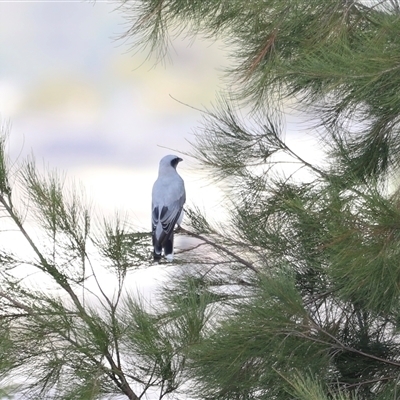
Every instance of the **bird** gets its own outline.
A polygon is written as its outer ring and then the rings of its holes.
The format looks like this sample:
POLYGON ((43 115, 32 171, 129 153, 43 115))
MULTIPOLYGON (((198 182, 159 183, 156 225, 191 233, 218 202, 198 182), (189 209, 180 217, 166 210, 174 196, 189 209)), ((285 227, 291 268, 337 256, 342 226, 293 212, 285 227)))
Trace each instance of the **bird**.
POLYGON ((176 224, 180 225, 183 218, 183 206, 186 200, 186 195, 184 182, 180 175, 176 171, 177 166, 183 159, 175 155, 166 155, 160 161, 159 166, 158 177, 153 186, 152 191, 152 232, 153 254, 154 261, 159 261, 162 256, 162 251, 164 251, 164 257, 169 262, 173 261, 174 255, 173 249, 174 233, 174 228, 176 224))

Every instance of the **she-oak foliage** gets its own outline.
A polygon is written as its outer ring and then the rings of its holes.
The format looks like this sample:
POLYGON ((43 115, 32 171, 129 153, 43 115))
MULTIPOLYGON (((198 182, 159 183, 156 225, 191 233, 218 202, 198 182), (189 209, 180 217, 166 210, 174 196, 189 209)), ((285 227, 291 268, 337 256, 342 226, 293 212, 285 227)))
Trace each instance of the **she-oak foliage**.
POLYGON ((228 76, 233 88, 214 110, 205 111, 203 127, 197 132, 192 153, 216 181, 222 181, 230 201, 228 227, 211 225, 196 208, 186 210, 190 226, 180 231, 197 239, 184 255, 154 309, 129 294, 129 271, 147 263, 149 235, 130 231, 120 218, 96 228, 79 192, 66 195, 60 175, 40 176, 31 161, 15 171, 8 166, 3 139, 0 154, 0 203, 4 216, 20 233, 32 252, 31 259, 0 249, 0 375, 2 384, 0 394, 23 390, 30 399, 100 399, 120 395, 137 400, 149 394, 156 398, 325 400, 330 399, 396 399, 400 392, 400 192, 398 185, 400 146, 399 122, 400 110, 400 5, 397 1, 295 0, 212 0, 131 0, 120 5, 131 27, 126 34, 135 46, 144 45, 164 56, 169 32, 197 34, 225 41, 230 47, 233 66, 228 76), (320 166, 299 156, 285 139, 283 124, 288 103, 312 120, 326 156, 320 166), (57 290, 42 291, 17 278, 20 266, 40 271, 57 290), (42 240, 36 240, 24 222, 35 215, 43 230, 42 240), (113 277, 115 291, 110 294, 99 278, 99 265, 113 277), (21 195, 28 214, 15 205, 17 185, 24 189, 21 195), (242 104, 252 109, 245 119, 239 111, 242 104), (292 165, 282 173, 281 165, 292 165))

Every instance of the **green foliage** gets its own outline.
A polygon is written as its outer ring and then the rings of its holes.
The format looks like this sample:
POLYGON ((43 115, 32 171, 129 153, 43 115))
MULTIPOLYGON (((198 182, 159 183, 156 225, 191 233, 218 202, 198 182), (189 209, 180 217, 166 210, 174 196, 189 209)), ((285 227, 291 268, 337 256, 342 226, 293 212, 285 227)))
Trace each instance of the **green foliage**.
POLYGON ((9 177, 9 173, 7 163, 6 148, 6 139, 9 133, 9 127, 6 125, 1 126, 1 130, 3 134, 0 143, 0 161, 1 159, 0 166, 0 192, 4 195, 10 195, 9 177))
MULTIPOLYGON (((400 113, 398 64, 400 4, 391 0, 379 2, 300 0, 286 2, 275 0, 242 2, 162 0, 125 2, 123 8, 131 23, 128 35, 141 44, 148 44, 161 55, 165 53, 169 35, 184 33, 205 36, 227 42, 233 65, 227 73, 230 89, 213 110, 205 110, 202 127, 196 132, 192 154, 217 182, 221 182, 229 199, 230 221, 226 227, 212 228, 198 210, 188 211, 195 238, 202 241, 202 252, 209 257, 191 272, 197 283, 190 291, 214 294, 213 313, 188 353, 187 364, 199 398, 252 399, 319 398, 396 398, 400 361, 398 357, 399 307, 399 208, 397 182, 391 178, 398 172, 400 143, 398 123, 400 113), (285 114, 288 104, 312 121, 326 157, 321 166, 300 156, 285 139, 285 114), (250 108, 250 114, 241 109, 243 99, 250 108)), ((185 286, 182 281, 178 286, 180 296, 185 286)))
POLYGON ((222 98, 218 107, 214 112, 205 111, 203 126, 200 134, 196 134, 196 141, 193 145, 193 156, 202 160, 202 167, 213 167, 212 176, 215 180, 227 178, 231 180, 238 176, 245 176, 249 167, 263 164, 274 154, 282 150, 284 143, 279 141, 281 134, 280 123, 269 116, 265 118, 258 113, 251 122, 241 120, 230 103, 222 98))
POLYGON ((299 376, 298 374, 294 374, 294 376, 288 379, 286 379, 289 385, 287 391, 295 398, 299 400, 323 400, 327 399, 340 400, 349 400, 354 397, 341 393, 337 394, 329 393, 322 387, 321 383, 314 378, 299 376))
POLYGON ((13 353, 13 343, 10 337, 11 331, 9 322, 5 320, 4 324, 3 321, 0 326, 0 377, 7 371, 12 368, 15 363, 15 356, 13 353))
POLYGON ((213 231, 209 223, 204 215, 198 207, 194 206, 195 207, 186 207, 184 211, 185 211, 185 217, 190 221, 189 223, 194 232, 199 234, 204 233, 210 233, 213 231))
MULTIPOLYGON (((395 133, 398 129, 398 110, 400 106, 397 88, 399 84, 398 64, 400 21, 398 17, 398 2, 388 0, 377 3, 335 0, 294 0, 289 3, 277 0, 251 0, 244 5, 242 1, 194 1, 172 0, 164 1, 144 0, 123 3, 122 8, 130 26, 127 35, 137 45, 150 45, 150 50, 157 50, 161 56, 165 54, 169 34, 175 35, 184 32, 189 35, 201 34, 214 39, 221 39, 228 44, 233 65, 228 72, 235 96, 244 99, 263 111, 280 110, 280 100, 297 99, 299 108, 311 110, 324 128, 344 139, 352 150, 346 154, 352 162, 353 172, 366 177, 388 172, 390 165, 398 165, 398 153, 400 142, 395 133), (349 124, 352 117, 357 123, 349 124)), ((229 118, 221 118, 225 123, 229 125, 229 118)))
POLYGON ((123 322, 123 336, 124 350, 128 356, 128 362, 127 371, 140 376, 140 381, 145 383, 146 387, 161 387, 160 397, 177 390, 181 383, 180 376, 182 367, 183 359, 177 350, 173 335, 157 317, 152 313, 145 310, 144 306, 129 296, 125 301, 125 306, 121 318, 123 322))
MULTIPOLYGON (((68 192, 64 177, 55 172, 40 174, 33 161, 29 161, 13 172, 13 179, 20 185, 0 191, 0 205, 4 220, 18 230, 21 254, 12 254, 4 243, 0 253, 0 382, 5 395, 15 393, 26 398, 55 399, 98 399, 119 394, 135 400, 146 393, 149 387, 134 374, 127 376, 123 362, 122 323, 119 319, 120 301, 128 272, 142 265, 149 243, 149 236, 126 228, 127 224, 119 218, 112 222, 105 221, 101 228, 93 228, 91 221, 91 209, 84 204, 84 195, 74 187, 68 192), (107 282, 116 293, 109 295, 107 287, 101 285, 101 276, 108 273, 107 282), (30 275, 38 277, 41 290, 29 279, 30 275), (14 203, 21 207, 27 205, 24 210, 18 209, 14 203), (132 385, 140 382, 133 390, 132 385)), ((0 163, 3 176, 1 181, 9 183, 11 171, 4 152, 4 137, 1 141, 0 163)))
POLYGON ((226 296, 211 291, 204 280, 191 274, 175 278, 173 284, 163 288, 161 300, 167 311, 164 313, 163 317, 170 325, 174 333, 178 336, 181 350, 185 352, 189 350, 191 345, 196 344, 201 341, 210 327, 211 320, 216 313, 214 305, 222 303, 226 296))

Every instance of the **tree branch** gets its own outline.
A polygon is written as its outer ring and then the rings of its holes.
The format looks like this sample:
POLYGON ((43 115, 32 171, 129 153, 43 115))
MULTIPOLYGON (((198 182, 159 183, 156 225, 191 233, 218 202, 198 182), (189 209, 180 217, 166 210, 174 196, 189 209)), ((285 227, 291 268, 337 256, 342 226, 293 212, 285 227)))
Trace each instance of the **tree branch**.
POLYGON ((203 236, 194 232, 188 230, 184 228, 180 227, 180 231, 185 234, 203 241, 208 244, 217 249, 223 252, 247 268, 258 274, 260 271, 251 263, 233 252, 226 247, 218 244, 203 236))

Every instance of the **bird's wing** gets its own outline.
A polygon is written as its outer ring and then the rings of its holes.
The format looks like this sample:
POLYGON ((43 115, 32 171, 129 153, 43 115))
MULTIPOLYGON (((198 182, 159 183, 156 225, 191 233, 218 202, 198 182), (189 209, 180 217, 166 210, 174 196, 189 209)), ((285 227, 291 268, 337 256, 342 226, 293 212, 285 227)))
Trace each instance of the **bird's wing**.
POLYGON ((174 229, 176 222, 181 214, 183 206, 182 208, 177 201, 169 206, 164 206, 160 209, 158 206, 154 207, 152 217, 153 227, 154 231, 160 222, 162 229, 166 236, 169 236, 170 232, 174 229))
POLYGON ((157 205, 153 207, 152 214, 152 219, 153 235, 156 234, 156 239, 161 243, 169 238, 173 230, 175 225, 181 214, 185 200, 183 195, 177 200, 167 205, 157 205), (157 236, 157 227, 161 225, 162 231, 157 236))

